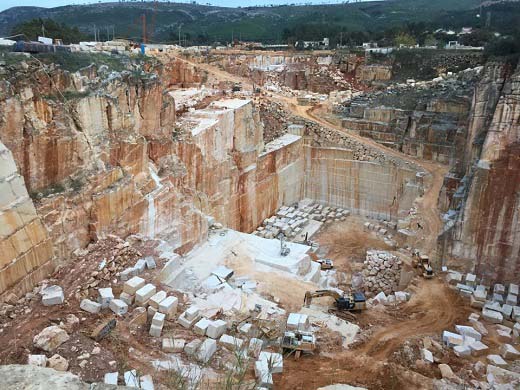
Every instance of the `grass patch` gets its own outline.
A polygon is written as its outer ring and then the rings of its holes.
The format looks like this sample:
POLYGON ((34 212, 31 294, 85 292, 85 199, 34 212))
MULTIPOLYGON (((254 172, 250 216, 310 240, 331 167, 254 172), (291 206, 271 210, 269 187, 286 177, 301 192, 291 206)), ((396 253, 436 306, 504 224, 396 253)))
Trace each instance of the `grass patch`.
POLYGON ((76 72, 93 64, 99 67, 103 65, 107 66, 111 72, 112 71, 121 72, 127 68, 129 61, 127 56, 111 54, 95 53, 75 53, 59 52, 55 53, 48 53, 38 54, 33 56, 45 64, 49 64, 53 63, 58 65, 63 69, 72 72, 76 72))
POLYGON ((55 183, 45 188, 33 191, 30 191, 29 195, 33 200, 37 200, 53 195, 65 192, 65 187, 60 183, 55 183))
POLYGON ((4 62, 6 66, 14 66, 19 64, 24 61, 30 60, 30 57, 28 57, 22 53, 16 53, 12 52, 10 47, 7 47, 4 46, 0 47, 0 61, 4 62))

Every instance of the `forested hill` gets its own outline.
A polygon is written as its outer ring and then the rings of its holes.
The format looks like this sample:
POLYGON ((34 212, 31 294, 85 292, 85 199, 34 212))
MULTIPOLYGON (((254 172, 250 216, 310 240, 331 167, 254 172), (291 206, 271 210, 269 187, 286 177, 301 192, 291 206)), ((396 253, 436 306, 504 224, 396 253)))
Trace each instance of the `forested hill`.
POLYGON ((289 39, 320 39, 327 36, 334 43, 341 38, 357 37, 363 39, 363 35, 400 29, 404 26, 423 28, 443 28, 478 27, 486 23, 489 27, 505 33, 518 29, 519 1, 484 2, 483 17, 476 17, 480 10, 481 0, 387 0, 327 5, 296 5, 264 7, 227 8, 207 5, 160 2, 117 2, 47 8, 33 7, 15 7, 0 13, 0 36, 7 36, 21 22, 36 18, 50 19, 78 28, 82 32, 92 36, 95 28, 99 31, 101 40, 112 36, 139 39, 142 35, 142 15, 146 15, 146 22, 150 42, 176 42, 180 34, 190 43, 229 42, 232 37, 267 42, 285 42, 289 39), (490 10, 492 15, 486 17, 490 10))

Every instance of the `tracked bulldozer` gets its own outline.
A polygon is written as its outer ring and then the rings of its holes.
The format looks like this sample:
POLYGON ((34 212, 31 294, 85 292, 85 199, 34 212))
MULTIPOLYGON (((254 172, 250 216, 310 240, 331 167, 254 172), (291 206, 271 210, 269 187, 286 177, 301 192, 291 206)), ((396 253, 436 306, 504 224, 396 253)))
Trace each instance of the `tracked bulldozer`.
POLYGON ((363 293, 351 293, 343 295, 334 290, 318 290, 314 292, 308 291, 305 293, 304 306, 309 306, 314 298, 322 297, 326 296, 334 298, 335 302, 334 307, 329 309, 329 313, 335 315, 340 318, 351 321, 356 319, 356 316, 351 312, 359 312, 366 309, 366 299, 363 293))

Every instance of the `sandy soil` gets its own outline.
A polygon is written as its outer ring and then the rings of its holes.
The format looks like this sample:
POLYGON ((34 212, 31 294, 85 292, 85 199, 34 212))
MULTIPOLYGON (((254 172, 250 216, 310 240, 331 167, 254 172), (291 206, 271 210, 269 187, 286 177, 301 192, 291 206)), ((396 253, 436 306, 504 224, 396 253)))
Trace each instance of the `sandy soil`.
POLYGON ((413 296, 412 300, 393 314, 378 310, 368 311, 358 316, 360 320, 365 324, 364 328, 370 332, 366 342, 361 342, 350 350, 339 352, 330 357, 318 356, 309 356, 299 360, 287 359, 285 363, 285 373, 278 383, 282 389, 312 389, 334 383, 346 383, 366 386, 370 389, 411 389, 430 388, 432 379, 439 376, 438 370, 430 368, 426 370, 426 376, 407 370, 393 362, 393 356, 408 339, 418 343, 421 337, 429 335, 438 336, 443 330, 451 327, 456 323, 465 321, 470 311, 458 295, 438 280, 422 281, 413 296))
POLYGON ((360 216, 349 216, 345 221, 332 223, 322 228, 312 239, 319 242, 320 246, 318 253, 321 257, 332 259, 335 267, 338 271, 348 273, 360 270, 355 265, 361 266, 366 257, 366 251, 370 249, 389 250, 390 247, 374 235, 363 231, 363 223, 365 222, 360 216))

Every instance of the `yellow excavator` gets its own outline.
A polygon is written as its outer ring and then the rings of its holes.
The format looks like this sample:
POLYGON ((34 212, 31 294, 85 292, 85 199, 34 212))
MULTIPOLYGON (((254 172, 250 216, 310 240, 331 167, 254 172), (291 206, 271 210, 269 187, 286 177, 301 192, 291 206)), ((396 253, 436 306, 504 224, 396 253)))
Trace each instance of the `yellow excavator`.
POLYGON ((366 309, 366 299, 364 294, 359 292, 342 295, 338 292, 334 290, 318 290, 314 292, 308 291, 305 293, 304 305, 308 307, 311 303, 313 298, 328 296, 334 298, 336 307, 329 309, 329 313, 336 315, 338 317, 348 320, 355 320, 356 316, 351 312, 358 312, 366 309))

